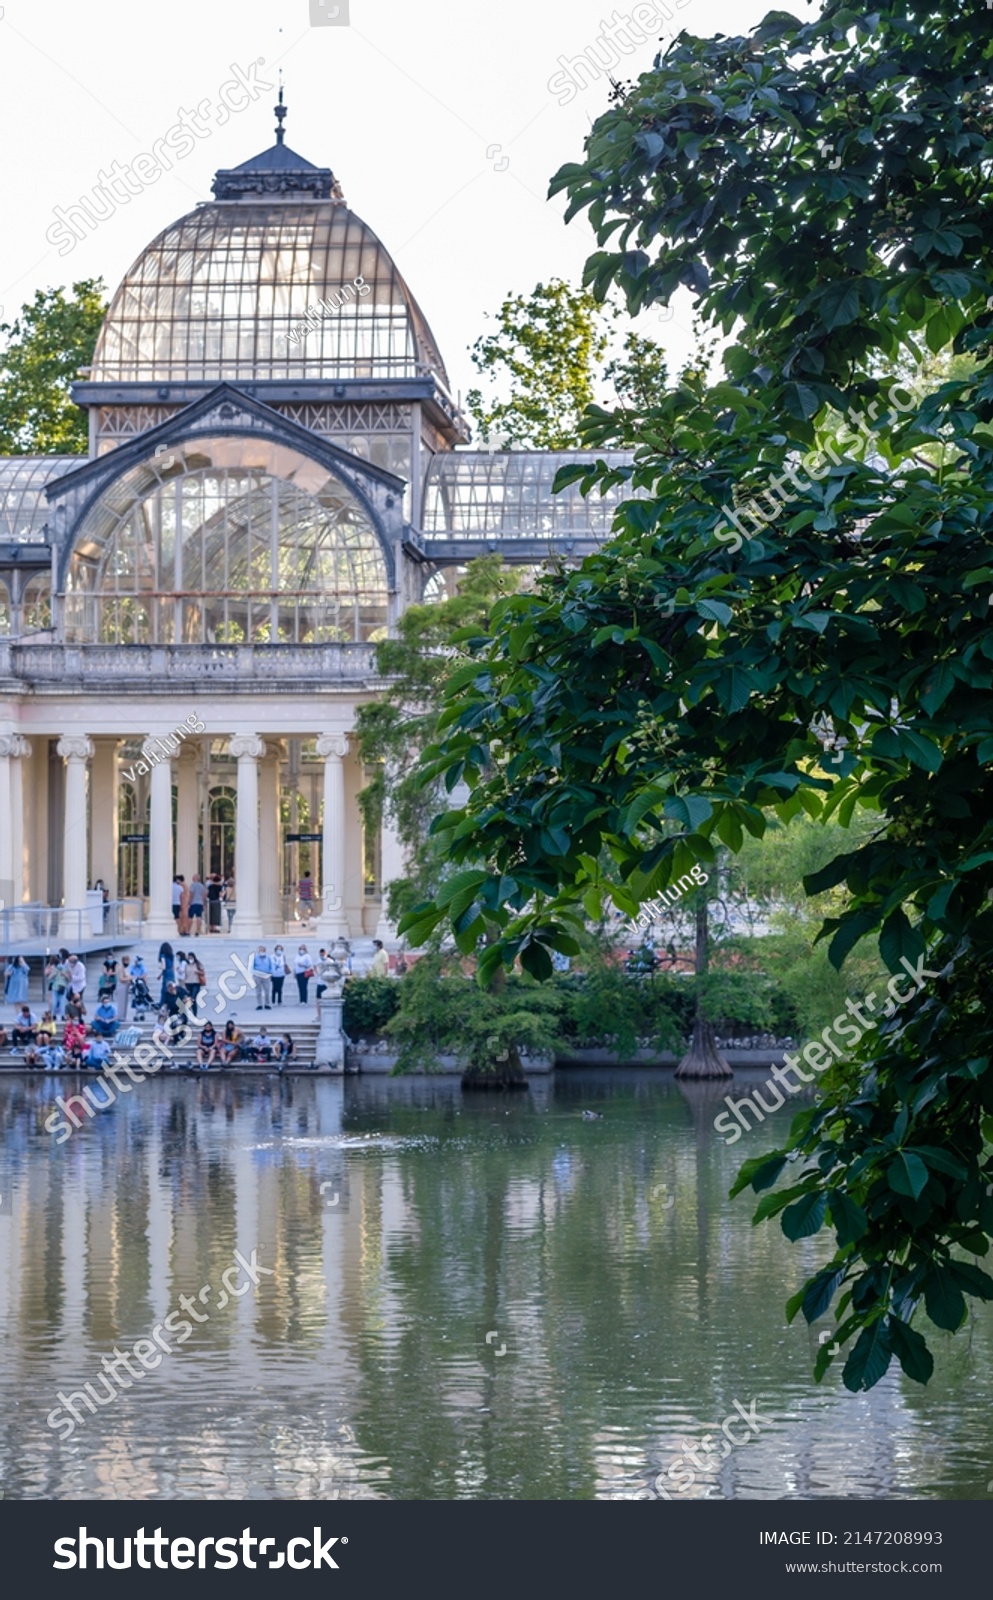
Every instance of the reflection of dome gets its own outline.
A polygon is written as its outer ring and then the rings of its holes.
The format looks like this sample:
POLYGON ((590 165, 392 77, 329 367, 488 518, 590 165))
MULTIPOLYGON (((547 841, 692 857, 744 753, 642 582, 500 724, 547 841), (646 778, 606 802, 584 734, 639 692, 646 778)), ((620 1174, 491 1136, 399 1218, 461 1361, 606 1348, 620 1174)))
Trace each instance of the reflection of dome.
POLYGON ((388 252, 370 229, 348 209, 330 170, 316 168, 284 146, 281 129, 275 147, 215 179, 215 198, 161 232, 134 263, 113 298, 96 347, 91 375, 95 382, 296 379, 404 379, 434 369, 447 389, 447 377, 431 331, 388 252), (309 330, 289 341, 312 307, 309 330))

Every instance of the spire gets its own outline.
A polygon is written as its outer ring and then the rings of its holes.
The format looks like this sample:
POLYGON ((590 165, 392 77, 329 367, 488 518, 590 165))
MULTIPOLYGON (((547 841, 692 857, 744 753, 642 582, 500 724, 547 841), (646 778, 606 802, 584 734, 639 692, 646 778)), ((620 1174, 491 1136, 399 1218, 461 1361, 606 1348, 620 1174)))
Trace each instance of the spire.
POLYGON ((279 147, 283 144, 285 135, 283 123, 287 115, 287 109, 284 105, 283 76, 281 68, 279 74, 279 84, 278 103, 274 108, 277 119, 276 136, 276 142, 279 147))

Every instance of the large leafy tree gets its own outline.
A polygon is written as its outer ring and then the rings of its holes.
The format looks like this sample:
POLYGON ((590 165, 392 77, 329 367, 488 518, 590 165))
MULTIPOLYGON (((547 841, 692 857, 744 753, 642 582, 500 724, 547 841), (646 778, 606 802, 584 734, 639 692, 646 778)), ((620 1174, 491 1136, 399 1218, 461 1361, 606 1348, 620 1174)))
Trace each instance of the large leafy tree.
POLYGON ((820 1076, 821 1100, 794 1120, 788 1148, 743 1169, 742 1182, 765 1191, 789 1168, 790 1186, 763 1199, 757 1217, 778 1213, 790 1239, 833 1229, 835 1255, 790 1303, 812 1322, 834 1305, 840 1326, 817 1360, 818 1376, 844 1351, 846 1386, 870 1388, 896 1357, 910 1377, 926 1382, 934 1364, 921 1327, 959 1328, 970 1296, 993 1299, 993 1280, 978 1264, 993 1231, 993 1077, 988 999, 993 958, 993 918, 987 898, 993 854, 993 634, 990 629, 993 500, 992 39, 963 0, 879 0, 867 14, 830 0, 812 23, 775 11, 748 38, 680 39, 593 126, 582 161, 563 168, 551 187, 590 215, 600 246, 587 268, 596 295, 620 288, 632 311, 690 285, 706 318, 729 337, 722 383, 689 374, 649 406, 591 415, 587 437, 635 448, 615 540, 573 572, 501 605, 455 684, 426 777, 466 778, 471 800, 436 825, 452 859, 464 863, 458 900, 424 906, 408 922, 419 934, 448 915, 463 949, 497 936, 480 961, 482 977, 515 958, 538 976, 606 897, 631 909, 690 865, 765 829, 765 808, 847 821, 862 806, 886 824, 807 881, 812 892, 845 883, 851 899, 824 924, 834 965, 871 933, 889 970, 916 972, 907 1001, 820 1076), (972 361, 914 400, 894 374, 949 346, 972 361), (749 538, 728 537, 743 500, 770 490, 770 519, 749 538), (830 459, 811 452, 832 413, 849 418, 830 459))
POLYGON ((71 402, 70 386, 91 359, 105 310, 105 285, 99 280, 82 280, 72 285, 71 293, 62 288, 38 291, 12 323, 0 323, 0 333, 6 341, 0 355, 0 454, 85 454, 88 447, 86 413, 71 402))

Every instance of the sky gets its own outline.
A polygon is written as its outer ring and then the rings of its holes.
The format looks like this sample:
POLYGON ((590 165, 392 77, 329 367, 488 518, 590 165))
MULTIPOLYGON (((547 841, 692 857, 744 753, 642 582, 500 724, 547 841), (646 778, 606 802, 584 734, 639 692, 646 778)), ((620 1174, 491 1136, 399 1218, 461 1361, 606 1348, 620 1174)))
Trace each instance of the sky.
MULTIPOLYGON (((5 127, 4 226, 0 233, 0 320, 10 320, 37 290, 101 275, 111 289, 160 230, 209 197, 213 174, 271 146, 278 71, 284 74, 287 143, 312 163, 332 167, 351 207, 385 243, 426 314, 446 361, 453 390, 464 392, 477 381, 467 348, 489 329, 503 299, 557 275, 577 283, 595 241, 584 217, 563 224, 564 199, 546 200, 548 180, 563 163, 581 159, 584 135, 607 105, 609 65, 578 89, 567 64, 596 43, 602 24, 662 8, 607 0, 462 0, 450 5, 403 0, 168 0, 152 7, 129 0, 5 0, 0 9, 0 99, 5 127), (195 145, 166 172, 119 199, 96 229, 61 255, 53 207, 67 207, 92 191, 115 162, 128 164, 206 100, 195 145), (220 90, 234 79, 245 84, 224 106, 220 90)), ((643 45, 632 41, 616 76, 633 77, 650 66, 659 38, 683 28, 702 35, 744 33, 774 6, 767 0, 666 0, 672 18, 649 25, 643 45)), ((639 325, 667 348, 674 366, 691 349, 691 300, 682 294, 669 320, 650 312, 639 325)), ((811 15, 811 0, 792 0, 796 15, 811 15)))

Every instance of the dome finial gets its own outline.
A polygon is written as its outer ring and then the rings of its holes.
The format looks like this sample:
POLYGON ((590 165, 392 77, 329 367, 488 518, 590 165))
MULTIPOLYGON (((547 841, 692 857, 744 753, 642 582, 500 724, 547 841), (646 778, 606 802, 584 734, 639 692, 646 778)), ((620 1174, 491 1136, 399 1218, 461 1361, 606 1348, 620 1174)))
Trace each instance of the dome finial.
POLYGON ((277 145, 282 145, 285 137, 283 123, 287 113, 287 109, 283 103, 284 94, 282 69, 279 69, 279 87, 278 102, 274 110, 277 118, 276 137, 277 145))

